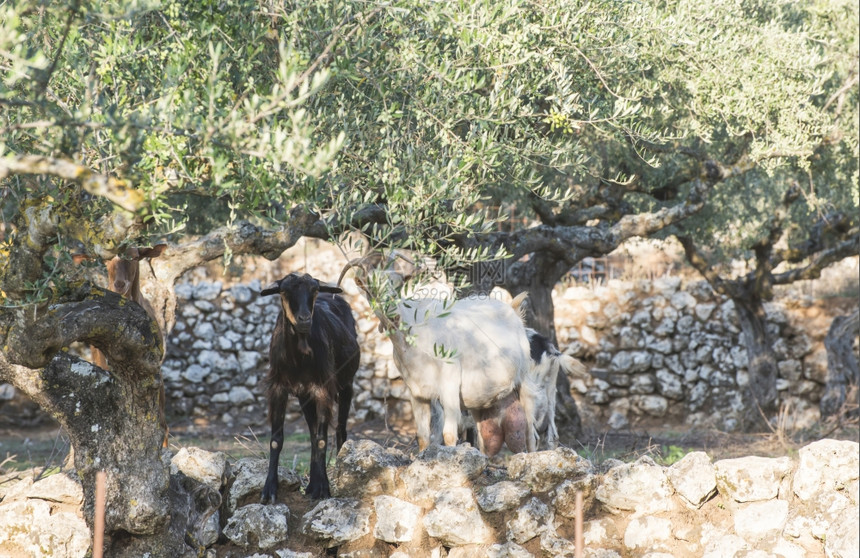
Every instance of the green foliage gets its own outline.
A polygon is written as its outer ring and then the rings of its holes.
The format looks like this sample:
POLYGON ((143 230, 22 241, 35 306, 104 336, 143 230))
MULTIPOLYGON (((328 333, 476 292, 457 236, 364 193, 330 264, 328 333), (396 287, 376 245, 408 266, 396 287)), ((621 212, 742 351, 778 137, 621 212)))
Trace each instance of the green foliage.
POLYGON ((690 451, 684 448, 674 445, 663 445, 660 450, 658 460, 663 466, 669 466, 681 460, 690 451))
MULTIPOLYGON (((15 105, 14 111, 4 111, 0 152, 7 154, 44 153, 79 161, 97 171, 130 179, 150 200, 149 214, 162 224, 181 213, 167 204, 168 194, 188 200, 192 195, 227 199, 234 206, 257 214, 273 206, 313 199, 314 190, 306 184, 324 171, 343 139, 342 134, 324 135, 314 123, 319 117, 302 105, 325 84, 328 73, 323 67, 315 71, 256 2, 238 0, 227 2, 137 2, 113 4, 108 10, 101 3, 59 2, 36 8, 36 3, 5 6, 0 21, 0 52, 16 62, 3 73, 0 101, 15 105)), ((99 207, 87 213, 93 219, 111 208, 99 207)), ((43 184, 55 196, 61 185, 43 184)))
POLYGON ((670 122, 677 134, 696 140, 692 144, 723 160, 752 161, 754 169, 730 180, 714 192, 710 205, 687 225, 703 245, 713 249, 715 257, 723 261, 744 256, 754 243, 766 235, 769 218, 777 211, 788 188, 799 187, 803 196, 791 208, 788 240, 805 238, 812 223, 838 210, 854 215, 858 202, 858 97, 857 74, 858 48, 858 7, 855 2, 788 2, 730 1, 706 4, 688 2, 673 4, 664 16, 678 49, 674 54, 696 69, 696 79, 690 79, 677 63, 663 67, 661 81, 677 84, 677 94, 667 99, 679 117, 670 122))
MULTIPOLYGON (((48 154, 75 160, 102 173, 126 178, 147 194, 150 235, 178 231, 187 223, 194 234, 241 217, 277 224, 294 204, 304 204, 326 216, 332 232, 348 229, 370 203, 385 206, 384 218, 363 229, 374 244, 406 245, 427 253, 445 252, 453 261, 492 258, 499 254, 454 251, 457 235, 490 230, 494 216, 486 207, 539 199, 557 215, 602 205, 617 208, 598 218, 610 221, 625 212, 650 211, 661 205, 651 194, 671 189, 678 200, 704 158, 753 166, 716 191, 705 214, 690 226, 703 239, 717 235, 727 254, 748 248, 790 184, 802 186, 805 200, 795 208, 797 227, 830 210, 856 207, 858 200, 857 80, 858 10, 855 2, 734 0, 661 2, 480 0, 475 2, 395 1, 389 3, 213 1, 37 2, 0 6, 0 56, 2 62, 0 154, 48 154)), ((50 180, 13 180, 3 186, 20 195, 34 187, 52 196, 78 194, 50 180)), ((94 202, 82 209, 83 217, 94 220, 114 210, 108 203, 94 202)))

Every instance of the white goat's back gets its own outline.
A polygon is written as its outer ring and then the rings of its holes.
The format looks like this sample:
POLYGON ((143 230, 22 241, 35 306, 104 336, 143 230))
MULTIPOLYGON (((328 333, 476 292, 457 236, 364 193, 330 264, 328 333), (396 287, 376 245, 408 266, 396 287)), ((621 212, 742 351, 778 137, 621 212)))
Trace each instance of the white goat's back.
POLYGON ((446 381, 460 381, 460 394, 466 408, 484 408, 511 392, 520 382, 530 366, 528 339, 521 319, 509 305, 495 299, 481 298, 470 298, 461 300, 415 299, 404 300, 400 306, 401 318, 413 336, 416 348, 429 355, 459 365, 460 378, 446 381))

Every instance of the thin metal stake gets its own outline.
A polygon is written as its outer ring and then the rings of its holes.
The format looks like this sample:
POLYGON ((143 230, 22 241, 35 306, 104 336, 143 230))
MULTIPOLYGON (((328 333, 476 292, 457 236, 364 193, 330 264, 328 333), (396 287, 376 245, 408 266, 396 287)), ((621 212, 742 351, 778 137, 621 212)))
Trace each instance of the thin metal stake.
POLYGON ((106 474, 103 470, 96 473, 95 500, 94 527, 93 558, 103 558, 105 518, 106 483, 106 474))
POLYGON ((575 523, 574 528, 575 558, 583 558, 583 496, 581 491, 577 491, 575 498, 575 523))

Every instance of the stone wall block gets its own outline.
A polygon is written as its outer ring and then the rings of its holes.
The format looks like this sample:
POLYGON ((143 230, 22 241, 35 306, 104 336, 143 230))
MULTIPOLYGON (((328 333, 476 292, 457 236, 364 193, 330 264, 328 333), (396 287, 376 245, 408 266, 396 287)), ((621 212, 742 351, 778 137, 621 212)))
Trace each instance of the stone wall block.
POLYGON ((655 464, 649 457, 645 456, 631 464, 626 464, 615 467, 608 471, 596 491, 596 498, 601 502, 611 511, 626 510, 644 513, 653 513, 672 510, 673 506, 670 498, 674 491, 663 468, 655 464))
POLYGON ((561 447, 555 450, 544 451, 532 453, 523 453, 512 455, 508 462, 508 475, 513 479, 520 480, 530 487, 533 492, 547 492, 560 483, 565 480, 581 478, 593 472, 593 467, 589 461, 581 457, 572 449, 561 447))
POLYGON ((751 456, 742 458, 720 460, 714 464, 718 490, 723 494, 737 502, 752 502, 772 499, 777 497, 784 478, 791 473, 792 463, 789 457, 773 458, 751 456))
POLYGON ((446 546, 458 546, 470 544, 485 544, 492 543, 493 532, 485 522, 481 516, 471 489, 460 486, 439 490, 436 494, 432 510, 427 513, 423 520, 423 525, 430 536, 440 540, 446 546))
POLYGON ((251 504, 237 510, 228 520, 223 532, 226 537, 236 544, 243 547, 253 546, 266 550, 286 540, 288 536, 288 521, 290 514, 289 508, 284 504, 276 504, 269 506, 258 504, 251 504))
POLYGON ((845 493, 852 501, 854 505, 858 505, 856 488, 860 470, 860 445, 853 441, 841 441, 826 439, 809 444, 799 451, 799 464, 793 480, 793 491, 800 499, 807 500, 824 491, 836 490, 845 493))
POLYGON ((703 452, 691 452, 669 467, 666 472, 669 480, 677 493, 687 506, 698 509, 717 491, 715 469, 709 456, 703 452))
POLYGON ((370 533, 370 522, 372 511, 370 506, 357 499, 345 498, 331 498, 320 502, 302 518, 302 529, 304 533, 315 538, 328 548, 335 547, 370 533))
POLYGON ((374 510, 376 515, 376 521, 373 533, 375 538, 391 543, 399 543, 410 542, 415 538, 417 530, 422 527, 420 520, 422 516, 422 509, 415 505, 395 497, 380 494, 373 499, 374 510))
POLYGON ((740 505, 733 515, 735 532, 747 541, 754 542, 767 538, 772 538, 781 534, 788 517, 789 503, 785 500, 774 499, 754 502, 740 505))
POLYGON ((502 481, 482 488, 478 491, 477 502, 480 508, 485 512, 495 512, 508 510, 518 506, 521 502, 530 492, 529 488, 523 483, 511 481, 502 481))
POLYGON ((405 499, 421 505, 432 502, 440 489, 457 488, 474 481, 486 468, 489 459, 476 449, 465 445, 455 446, 439 446, 431 445, 400 473, 399 477, 404 486, 405 499))
POLYGON ((554 512, 539 499, 532 497, 526 504, 517 509, 515 514, 506 524, 507 539, 519 544, 523 544, 549 529, 553 530, 554 512))
POLYGON ((339 452, 332 483, 334 494, 341 497, 367 498, 385 494, 394 494, 397 489, 398 469, 408 464, 409 460, 394 448, 385 448, 370 440, 357 440, 347 439, 339 452))
POLYGON ((668 549, 668 543, 673 539, 672 532, 672 525, 669 519, 652 516, 636 517, 630 521, 624 533, 624 545, 629 549, 642 555, 668 549))

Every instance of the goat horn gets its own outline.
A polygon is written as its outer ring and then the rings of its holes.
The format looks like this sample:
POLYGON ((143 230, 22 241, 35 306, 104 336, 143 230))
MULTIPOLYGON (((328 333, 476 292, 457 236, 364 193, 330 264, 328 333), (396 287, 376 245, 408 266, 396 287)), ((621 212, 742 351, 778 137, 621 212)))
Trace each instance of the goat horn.
POLYGON ((374 257, 381 258, 381 253, 374 251, 366 255, 352 260, 351 260, 345 265, 340 274, 336 284, 339 288, 342 281, 348 270, 354 267, 359 266, 363 266, 366 260, 367 260, 373 256, 374 257))
POLYGON ((336 284, 339 288, 341 285, 341 283, 348 270, 357 265, 358 265, 363 258, 358 258, 351 260, 345 265, 340 274, 336 284))

